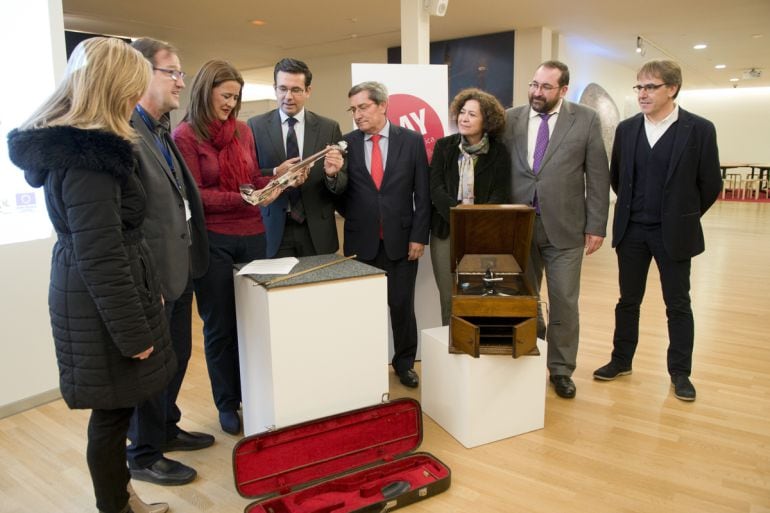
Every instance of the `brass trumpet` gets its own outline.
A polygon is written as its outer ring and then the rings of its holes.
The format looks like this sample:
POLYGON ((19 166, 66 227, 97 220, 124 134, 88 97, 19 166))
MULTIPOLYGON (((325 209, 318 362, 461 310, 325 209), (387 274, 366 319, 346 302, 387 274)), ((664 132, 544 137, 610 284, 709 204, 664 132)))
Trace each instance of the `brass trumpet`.
POLYGON ((258 193, 251 184, 240 185, 240 189, 241 195, 245 201, 252 205, 258 205, 265 201, 273 192, 277 188, 283 190, 293 185, 305 168, 310 167, 332 150, 338 150, 344 155, 346 152, 347 142, 340 140, 337 144, 329 146, 322 150, 290 166, 285 173, 280 176, 273 179, 258 193))

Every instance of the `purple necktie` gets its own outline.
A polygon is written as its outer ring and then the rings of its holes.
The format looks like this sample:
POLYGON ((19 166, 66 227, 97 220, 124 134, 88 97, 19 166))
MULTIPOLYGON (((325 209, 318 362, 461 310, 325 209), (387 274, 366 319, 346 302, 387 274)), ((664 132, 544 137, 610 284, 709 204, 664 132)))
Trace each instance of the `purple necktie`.
MULTIPOLYGON (((545 153, 549 142, 549 127, 548 122, 553 113, 549 114, 542 113, 537 115, 542 119, 538 130, 533 157, 533 170, 534 174, 538 174, 545 153)), ((540 215, 539 199, 538 201, 537 191, 535 191, 532 204, 536 211, 537 215, 540 215)))
POLYGON ((538 130, 533 157, 533 171, 536 175, 538 173, 549 142, 549 127, 548 122, 553 113, 549 114, 542 113, 537 115, 542 119, 538 130))

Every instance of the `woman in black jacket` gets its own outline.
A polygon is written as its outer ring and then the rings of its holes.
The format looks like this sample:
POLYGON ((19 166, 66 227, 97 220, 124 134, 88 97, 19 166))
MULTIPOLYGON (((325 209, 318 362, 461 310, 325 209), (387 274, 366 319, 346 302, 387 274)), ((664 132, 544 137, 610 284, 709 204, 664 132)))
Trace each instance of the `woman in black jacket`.
MULTIPOLYGON (((141 54, 118 39, 96 38, 84 41, 74 50, 63 79, 51 97, 18 129, 9 134, 9 153, 13 162, 24 170, 27 182, 34 187, 43 186, 48 213, 58 237, 52 254, 49 305, 62 396, 70 408, 92 408, 88 429, 87 459, 99 511, 110 513, 149 510, 133 496, 129 505, 130 480, 126 462, 126 434, 134 405, 161 391, 174 373, 175 360, 162 307, 159 282, 141 231, 145 205, 145 193, 136 174, 131 142, 135 135, 129 123, 131 111, 149 84, 151 67, 141 54)), ((154 505, 149 511, 165 511, 166 505, 154 505)))
POLYGON ((430 251, 434 275, 440 294, 442 325, 448 325, 451 313, 452 276, 450 264, 449 209, 459 204, 504 204, 510 202, 511 186, 511 163, 508 151, 500 140, 504 127, 504 109, 495 97, 479 89, 471 88, 460 91, 454 98, 450 107, 450 115, 457 125, 458 133, 440 139, 436 142, 430 168, 430 180, 432 208, 430 251))

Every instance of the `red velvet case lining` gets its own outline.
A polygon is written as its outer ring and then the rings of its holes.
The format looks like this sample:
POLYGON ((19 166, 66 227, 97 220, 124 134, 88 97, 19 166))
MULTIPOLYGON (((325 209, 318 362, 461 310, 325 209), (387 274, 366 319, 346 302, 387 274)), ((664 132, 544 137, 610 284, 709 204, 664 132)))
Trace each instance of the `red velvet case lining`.
POLYGON ((235 446, 233 457, 236 487, 242 496, 264 498, 246 509, 251 513, 345 513, 384 500, 381 488, 396 481, 407 481, 413 490, 448 477, 449 470, 431 456, 423 453, 409 455, 396 460, 396 456, 408 453, 418 447, 422 438, 421 412, 419 403, 411 399, 403 399, 244 438, 235 446))

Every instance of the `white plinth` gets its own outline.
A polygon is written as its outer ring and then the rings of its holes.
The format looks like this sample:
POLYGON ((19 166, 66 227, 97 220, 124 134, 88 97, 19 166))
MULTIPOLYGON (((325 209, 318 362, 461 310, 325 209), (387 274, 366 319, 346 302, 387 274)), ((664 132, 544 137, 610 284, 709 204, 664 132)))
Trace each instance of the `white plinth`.
POLYGON ((469 448, 543 428, 546 390, 546 343, 538 339, 539 356, 525 356, 515 359, 510 356, 496 355, 483 355, 478 359, 462 354, 449 354, 448 349, 448 327, 439 327, 421 331, 422 356, 421 397, 423 412, 431 418, 464 446, 469 448))
POLYGON ((246 276, 235 276, 235 287, 242 393, 244 436, 255 433, 378 403, 388 391, 387 340, 388 315, 386 281, 384 274, 332 281, 266 289, 246 276))

